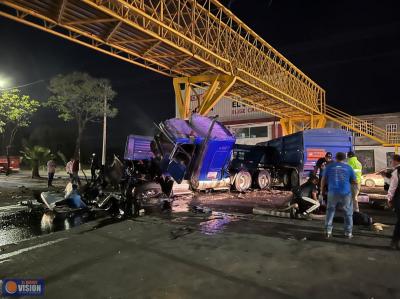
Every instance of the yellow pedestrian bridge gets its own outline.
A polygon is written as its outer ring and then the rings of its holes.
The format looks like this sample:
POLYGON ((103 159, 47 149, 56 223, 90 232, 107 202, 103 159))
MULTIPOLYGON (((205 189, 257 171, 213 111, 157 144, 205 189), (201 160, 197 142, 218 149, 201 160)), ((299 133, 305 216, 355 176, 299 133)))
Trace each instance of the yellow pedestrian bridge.
POLYGON ((253 31, 229 10, 216 0, 0 0, 0 15, 10 19, 45 31, 112 56, 173 78, 177 104, 181 118, 190 116, 190 97, 197 87, 201 86, 207 89, 199 104, 198 112, 206 115, 222 97, 227 97, 280 118, 283 129, 286 134, 305 129, 324 127, 327 120, 335 121, 343 127, 366 136, 384 145, 397 145, 400 141, 399 133, 388 133, 383 129, 366 123, 362 120, 326 105, 325 91, 316 83, 253 31))

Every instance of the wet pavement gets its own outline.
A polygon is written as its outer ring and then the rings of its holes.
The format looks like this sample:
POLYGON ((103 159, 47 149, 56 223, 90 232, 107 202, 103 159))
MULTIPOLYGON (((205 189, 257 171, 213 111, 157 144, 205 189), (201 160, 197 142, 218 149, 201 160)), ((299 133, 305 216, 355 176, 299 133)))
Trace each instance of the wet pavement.
MULTIPOLYGON (((245 194, 231 193, 219 193, 201 194, 194 196, 183 196, 176 198, 172 205, 172 212, 165 211, 161 212, 157 208, 146 211, 147 215, 168 219, 175 223, 185 223, 190 226, 191 231, 195 230, 207 235, 211 235, 224 232, 228 226, 232 227, 233 222, 258 219, 252 212, 253 207, 271 208, 284 206, 290 199, 290 192, 284 192, 277 190, 260 192, 250 192, 245 194)), ((34 237, 59 231, 68 230, 87 222, 106 217, 106 213, 102 210, 80 211, 71 211, 65 214, 57 214, 37 206, 33 210, 27 207, 16 204, 0 207, 0 246, 15 244, 21 241, 34 237)), ((394 215, 381 207, 374 207, 364 204, 360 206, 362 211, 372 217, 374 222, 393 225, 395 221, 394 215)), ((115 221, 111 219, 104 219, 102 226, 113 224, 115 221)), ((338 212, 337 222, 343 222, 338 212)), ((316 221, 322 228, 322 221, 316 221)), ((264 216, 258 216, 258 218, 269 219, 264 216)))
POLYGON ((343 239, 341 224, 336 225, 333 240, 324 240, 321 221, 306 221, 214 211, 210 213, 193 212, 155 213, 128 220, 117 222, 108 217, 84 223, 70 230, 44 235, 6 248, 0 255, 0 271, 4 277, 43 277, 46 284, 46 296, 52 298, 263 298, 400 298, 400 289, 396 279, 400 263, 397 252, 389 250, 387 245, 390 230, 380 234, 356 228, 354 240, 343 239))
POLYGON ((323 232, 323 221, 307 221, 256 215, 251 214, 253 207, 271 207, 273 196, 281 198, 274 203, 284 204, 287 194, 278 192, 259 196, 252 194, 204 194, 194 197, 181 197, 172 203, 172 213, 155 208, 140 217, 121 221, 103 215, 87 213, 69 214, 58 217, 51 213, 14 205, 0 207, 0 277, 44 278, 46 285, 46 297, 55 298, 280 298, 400 298, 400 289, 396 280, 400 263, 398 257, 399 253, 388 248, 389 240, 395 218, 391 211, 365 205, 361 206, 362 211, 373 217, 374 221, 389 224, 382 233, 372 232, 366 227, 355 227, 353 240, 348 240, 343 237, 342 223, 335 223, 333 240, 325 240, 323 232))
POLYGON ((105 216, 105 212, 97 210, 93 211, 73 211, 66 214, 58 214, 48 210, 38 209, 32 210, 24 206, 14 205, 7 207, 3 207, 3 211, 0 211, 0 247, 6 245, 15 244, 21 241, 42 235, 60 231, 67 230, 85 223, 105 216))

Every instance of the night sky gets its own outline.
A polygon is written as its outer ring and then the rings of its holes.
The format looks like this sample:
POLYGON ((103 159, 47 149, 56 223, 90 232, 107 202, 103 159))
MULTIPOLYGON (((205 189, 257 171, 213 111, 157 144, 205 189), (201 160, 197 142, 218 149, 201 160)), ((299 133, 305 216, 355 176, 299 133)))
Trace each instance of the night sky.
MULTIPOLYGON (((397 1, 375 1, 251 0, 221 1, 255 31, 327 91, 327 103, 352 114, 361 114, 400 111, 400 103, 397 93, 399 84, 400 54, 400 16, 396 5, 397 1)), ((118 94, 114 104, 119 110, 118 116, 109 122, 110 146, 116 151, 122 148, 128 133, 151 134, 153 121, 159 121, 174 115, 174 96, 171 79, 46 33, 0 17, 0 75, 13 78, 13 85, 20 85, 38 80, 47 80, 58 74, 71 72, 76 70, 87 72, 96 77, 109 78, 118 94)), ((48 139, 53 140, 64 134, 65 141, 56 141, 59 145, 73 142, 71 135, 75 134, 72 126, 67 127, 52 113, 47 110, 43 110, 34 117, 32 128, 23 132, 20 136, 27 138, 35 134, 42 135, 45 131, 48 139)), ((100 124, 93 124, 88 130, 84 146, 89 151, 99 147, 101 142, 100 124)), ((24 88, 24 92, 40 100, 48 98, 47 81, 24 88)))

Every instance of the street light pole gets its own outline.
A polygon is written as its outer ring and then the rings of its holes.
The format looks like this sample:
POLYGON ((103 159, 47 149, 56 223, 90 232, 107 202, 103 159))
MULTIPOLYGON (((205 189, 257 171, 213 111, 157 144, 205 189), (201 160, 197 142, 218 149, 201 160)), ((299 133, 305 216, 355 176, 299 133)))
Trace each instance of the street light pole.
POLYGON ((104 99, 103 124, 103 132, 102 151, 102 160, 101 164, 104 168, 106 161, 106 147, 107 129, 107 98, 105 90, 104 91, 104 99))

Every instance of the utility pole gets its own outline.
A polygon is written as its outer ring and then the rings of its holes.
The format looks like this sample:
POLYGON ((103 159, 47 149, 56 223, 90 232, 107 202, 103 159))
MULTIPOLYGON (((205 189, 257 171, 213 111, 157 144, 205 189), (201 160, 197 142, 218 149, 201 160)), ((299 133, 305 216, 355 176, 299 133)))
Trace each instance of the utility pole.
POLYGON ((107 129, 107 94, 104 88, 104 99, 103 124, 103 132, 102 151, 102 160, 101 164, 103 168, 103 170, 106 162, 106 147, 107 129))

